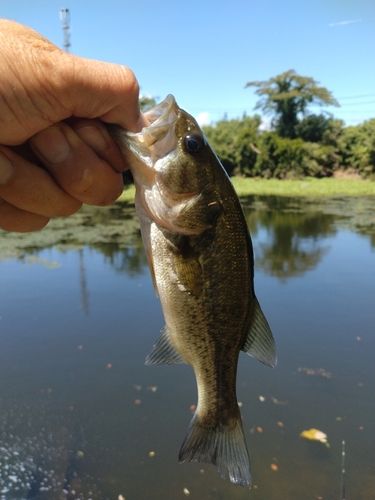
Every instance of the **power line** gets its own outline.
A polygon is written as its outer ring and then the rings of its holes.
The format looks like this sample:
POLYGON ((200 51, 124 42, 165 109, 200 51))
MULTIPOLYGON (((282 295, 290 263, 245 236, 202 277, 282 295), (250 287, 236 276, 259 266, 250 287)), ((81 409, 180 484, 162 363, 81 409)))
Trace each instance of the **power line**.
MULTIPOLYGON (((203 112, 208 113, 212 115, 222 115, 231 114, 229 115, 236 114, 243 114, 252 113, 254 110, 243 109, 245 108, 239 109, 230 108, 216 109, 204 108, 203 112)), ((357 106, 358 108, 355 110, 352 109, 344 112, 356 112, 363 113, 364 109, 359 107, 363 105, 375 104, 375 101, 365 101, 367 102, 350 103, 344 104, 339 108, 344 109, 350 106, 357 106)), ((202 108, 190 108, 189 106, 189 111, 194 113, 195 112, 202 112, 202 108)), ((339 113, 339 110, 335 111, 339 113)), ((262 113, 257 113, 260 114, 262 113)))
MULTIPOLYGON (((245 112, 245 108, 213 108, 209 109, 206 109, 203 111, 215 114, 234 113, 241 113, 245 112)), ((356 102, 342 104, 340 107, 355 106, 359 106, 371 104, 375 104, 375 100, 370 101, 356 102)), ((375 96, 375 94, 367 94, 369 95, 355 96, 348 96, 344 99, 354 98, 358 98, 369 97, 375 96)), ((202 110, 199 108, 189 108, 190 111, 198 111, 202 110)), ((345 98, 340 98, 343 99, 345 98)))
POLYGON ((371 101, 360 102, 346 103, 341 106, 357 106, 370 104, 374 104, 375 102, 375 100, 371 101))
MULTIPOLYGON (((245 112, 245 108, 215 108, 213 109, 205 109, 205 112, 208 112, 214 114, 237 113, 241 113, 245 112)), ((338 101, 348 99, 357 99, 361 98, 374 97, 375 94, 363 94, 365 95, 360 95, 346 96, 337 98, 338 101)), ((365 101, 361 102, 345 103, 340 106, 342 107, 351 106, 358 106, 370 104, 374 104, 375 101, 365 101)), ((198 111, 202 110, 199 108, 188 108, 192 111, 198 111)))
POLYGON ((375 94, 368 94, 364 95, 350 96, 346 96, 337 98, 338 100, 349 99, 364 98, 371 97, 375 96, 375 94))
MULTIPOLYGON (((353 116, 353 114, 357 115, 362 122, 369 119, 368 117, 364 118, 363 114, 369 112, 375 115, 374 108, 375 100, 369 100, 371 101, 339 103, 341 104, 339 109, 336 110, 335 115, 337 118, 336 113, 340 115, 340 109, 342 113, 353 116), (368 109, 363 109, 364 105, 373 105, 368 109)), ((221 118, 235 115, 239 116, 244 114, 253 113, 254 109, 250 110, 245 107, 243 108, 205 108, 203 112, 208 114, 211 120, 216 120, 221 118)), ((375 94, 364 94, 366 95, 348 96, 344 97, 340 99, 356 99, 375 96, 375 94)), ((201 113, 203 108, 189 108, 189 112, 193 113, 201 113)))

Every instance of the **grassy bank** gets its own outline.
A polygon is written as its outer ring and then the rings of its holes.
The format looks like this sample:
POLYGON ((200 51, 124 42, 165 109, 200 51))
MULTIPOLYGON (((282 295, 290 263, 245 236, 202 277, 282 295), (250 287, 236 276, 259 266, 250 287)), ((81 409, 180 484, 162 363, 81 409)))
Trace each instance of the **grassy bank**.
POLYGON ((233 177, 232 181, 239 196, 244 196, 252 194, 265 195, 296 196, 322 196, 345 195, 361 196, 362 195, 375 195, 375 182, 360 180, 325 178, 323 179, 309 178, 298 180, 257 179, 233 177))
MULTIPOLYGON (((253 194, 262 195, 297 196, 323 196, 346 195, 358 196, 371 195, 375 195, 375 182, 360 180, 326 178, 322 179, 308 178, 297 180, 258 179, 233 177, 232 182, 239 196, 244 196, 253 194)), ((119 201, 131 201, 134 197, 134 186, 125 187, 123 194, 120 196, 119 201)))

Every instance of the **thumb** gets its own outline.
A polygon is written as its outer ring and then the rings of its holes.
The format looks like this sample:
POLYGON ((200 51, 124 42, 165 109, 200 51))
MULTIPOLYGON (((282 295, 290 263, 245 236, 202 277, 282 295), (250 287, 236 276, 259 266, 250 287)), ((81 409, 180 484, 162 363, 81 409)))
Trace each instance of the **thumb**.
POLYGON ((62 65, 63 79, 65 88, 63 93, 68 101, 68 107, 73 116, 88 118, 98 118, 106 122, 119 124, 126 129, 136 132, 140 130, 145 123, 139 107, 139 86, 134 74, 129 68, 119 65, 81 58, 66 54, 67 61, 62 65))

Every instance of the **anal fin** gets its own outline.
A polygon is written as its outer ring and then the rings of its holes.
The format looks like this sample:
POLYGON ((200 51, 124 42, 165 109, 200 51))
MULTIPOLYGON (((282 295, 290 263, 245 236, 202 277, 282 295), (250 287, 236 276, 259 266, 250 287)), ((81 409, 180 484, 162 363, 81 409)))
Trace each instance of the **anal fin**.
POLYGON ((146 365, 157 364, 181 364, 186 362, 183 358, 178 352, 172 344, 170 340, 168 334, 168 330, 165 326, 161 335, 156 342, 151 352, 147 357, 145 363, 146 365))
POLYGON ((250 329, 244 345, 242 349, 245 353, 274 368, 277 363, 276 351, 274 339, 271 330, 257 299, 254 298, 255 302, 254 311, 250 329))

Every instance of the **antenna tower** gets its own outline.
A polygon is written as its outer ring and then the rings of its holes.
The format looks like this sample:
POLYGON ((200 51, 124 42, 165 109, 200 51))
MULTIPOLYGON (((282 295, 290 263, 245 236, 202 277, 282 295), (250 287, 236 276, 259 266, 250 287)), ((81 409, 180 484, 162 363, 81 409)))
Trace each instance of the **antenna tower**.
POLYGON ((66 52, 69 52, 70 42, 70 25, 69 27, 70 20, 70 16, 69 9, 63 7, 60 11, 60 18, 62 22, 62 27, 64 35, 64 48, 66 52))

